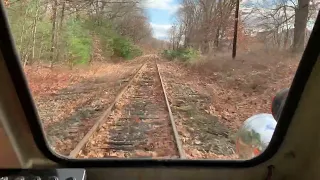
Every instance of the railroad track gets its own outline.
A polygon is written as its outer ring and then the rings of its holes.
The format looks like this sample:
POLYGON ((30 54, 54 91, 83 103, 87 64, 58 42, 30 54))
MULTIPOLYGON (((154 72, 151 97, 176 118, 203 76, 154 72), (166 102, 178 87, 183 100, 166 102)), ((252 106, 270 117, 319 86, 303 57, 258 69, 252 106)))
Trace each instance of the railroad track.
POLYGON ((101 116, 111 104, 121 90, 125 88, 128 83, 141 68, 143 63, 136 62, 130 67, 126 67, 118 72, 118 77, 105 77, 109 74, 94 79, 90 79, 73 85, 61 90, 58 92, 49 96, 40 103, 41 107, 39 108, 43 115, 50 112, 52 115, 42 116, 45 124, 44 128, 48 142, 53 150, 62 155, 68 156, 71 152, 101 116), (71 107, 62 108, 67 104, 65 103, 70 103, 71 107), (55 116, 57 111, 59 111, 59 116, 55 116), (51 117, 49 119, 44 117, 51 117))
POLYGON ((156 61, 147 61, 138 71, 123 90, 117 96, 112 104, 103 114, 81 141, 77 145, 73 151, 69 155, 70 158, 134 158, 185 158, 185 153, 182 147, 174 121, 162 80, 156 61))

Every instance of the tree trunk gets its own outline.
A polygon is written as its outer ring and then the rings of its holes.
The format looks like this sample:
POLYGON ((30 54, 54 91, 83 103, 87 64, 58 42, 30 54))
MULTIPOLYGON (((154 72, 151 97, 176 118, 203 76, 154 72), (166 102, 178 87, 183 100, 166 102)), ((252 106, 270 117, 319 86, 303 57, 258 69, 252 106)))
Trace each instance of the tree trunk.
POLYGON ((189 35, 185 35, 184 45, 184 49, 185 48, 189 47, 189 44, 190 40, 189 35))
POLYGON ((54 3, 52 7, 52 29, 51 34, 52 32, 51 37, 51 46, 50 53, 51 51, 50 58, 50 68, 54 67, 53 66, 53 62, 55 61, 55 56, 54 56, 56 43, 55 39, 56 41, 55 33, 56 35, 56 27, 57 11, 57 7, 58 3, 57 0, 54 0, 54 3))
POLYGON ((24 57, 23 53, 24 51, 23 46, 24 38, 25 30, 25 26, 27 22, 26 19, 28 12, 28 7, 25 11, 24 16, 22 27, 22 30, 20 36, 20 45, 19 49, 21 61, 25 61, 23 55, 24 57))
POLYGON ((60 37, 62 33, 63 23, 64 18, 65 4, 65 0, 62 5, 61 14, 59 26, 59 29, 60 35, 58 35, 59 33, 56 35, 56 43, 58 46, 58 43, 60 48, 57 48, 56 51, 56 60, 59 60, 60 58, 61 50, 65 48, 61 47, 61 44, 59 44, 60 42, 60 37))
POLYGON ((289 38, 289 30, 288 19, 286 7, 285 5, 283 8, 284 9, 285 21, 286 26, 284 38, 283 49, 286 50, 287 50, 289 38))
POLYGON ((43 45, 44 47, 43 43, 44 35, 42 35, 39 42, 40 42, 39 45, 40 45, 38 57, 38 65, 37 68, 41 62, 41 60, 43 49, 43 45))
POLYGON ((33 28, 32 32, 33 34, 32 38, 33 37, 32 52, 32 61, 36 60, 35 59, 35 53, 36 37, 37 29, 37 25, 39 10, 39 0, 37 2, 36 8, 36 12, 34 20, 33 28))
POLYGON ((220 27, 219 25, 216 31, 214 43, 215 44, 215 48, 218 49, 219 48, 220 38, 220 27))
POLYGON ((304 49, 305 32, 307 24, 308 12, 309 4, 310 0, 298 0, 298 7, 296 10, 295 15, 294 32, 293 47, 293 52, 302 52, 304 49))

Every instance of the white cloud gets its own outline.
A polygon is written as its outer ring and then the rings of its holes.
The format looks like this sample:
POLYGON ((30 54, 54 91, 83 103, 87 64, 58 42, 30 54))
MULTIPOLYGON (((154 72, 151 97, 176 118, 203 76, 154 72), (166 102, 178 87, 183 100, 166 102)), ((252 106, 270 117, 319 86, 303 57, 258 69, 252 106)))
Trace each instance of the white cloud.
POLYGON ((155 9, 166 10, 171 14, 175 13, 178 10, 180 6, 179 4, 175 4, 174 1, 174 0, 145 0, 144 4, 145 8, 155 9))
POLYGON ((151 23, 152 28, 154 29, 163 30, 167 31, 168 30, 172 27, 171 26, 170 24, 159 24, 151 23))
POLYGON ((153 29, 153 34, 155 38, 157 38, 162 39, 167 37, 168 30, 170 29, 171 25, 169 24, 159 24, 151 23, 151 25, 153 29))
POLYGON ((161 39, 166 39, 167 38, 167 34, 166 33, 156 32, 154 34, 154 38, 161 39))
MULTIPOLYGON (((166 13, 170 15, 172 15, 177 12, 181 5, 173 0, 144 0, 143 6, 147 9, 159 10, 163 10, 166 13)), ((153 35, 155 38, 162 39, 166 39, 168 36, 168 30, 170 29, 171 25, 169 21, 168 20, 168 24, 164 24, 150 23, 152 27, 153 31, 153 35)))

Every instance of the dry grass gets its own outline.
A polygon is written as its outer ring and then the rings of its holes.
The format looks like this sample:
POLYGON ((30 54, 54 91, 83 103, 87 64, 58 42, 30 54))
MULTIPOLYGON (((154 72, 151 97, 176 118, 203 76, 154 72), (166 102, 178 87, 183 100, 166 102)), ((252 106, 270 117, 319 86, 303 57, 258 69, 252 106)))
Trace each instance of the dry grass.
POLYGON ((140 67, 142 59, 137 59, 133 61, 117 63, 96 63, 89 66, 79 66, 71 70, 62 66, 57 66, 51 69, 41 66, 40 68, 27 66, 25 71, 37 108, 39 116, 47 136, 47 139, 54 150, 61 154, 67 155, 75 145, 85 134, 95 121, 111 103, 120 89, 128 82, 128 78, 140 67))
POLYGON ((281 89, 290 86, 298 65, 300 57, 291 55, 288 53, 275 52, 271 53, 267 53, 262 51, 243 54, 239 54, 235 60, 231 59, 230 55, 209 56, 191 65, 192 72, 201 76, 202 81, 212 88, 213 101, 210 109, 211 113, 218 115, 222 121, 237 129, 245 119, 256 113, 270 113, 271 100, 275 93, 281 89))
MULTIPOLYGON (((300 58, 292 56, 290 54, 278 52, 268 53, 261 51, 257 51, 253 53, 239 54, 236 60, 231 59, 231 54, 223 54, 212 56, 203 57, 199 60, 195 61, 190 64, 180 63, 177 61, 161 61, 161 72, 167 84, 172 84, 179 87, 186 86, 194 91, 194 93, 208 97, 209 101, 204 101, 200 104, 198 104, 199 108, 212 116, 216 116, 222 125, 210 124, 210 120, 205 124, 210 128, 194 128, 193 126, 201 125, 201 122, 197 125, 184 123, 184 118, 188 119, 189 117, 178 115, 175 120, 177 122, 179 132, 183 142, 188 144, 189 146, 185 148, 188 158, 195 159, 238 159, 236 154, 229 155, 225 154, 219 155, 215 152, 208 152, 197 148, 192 142, 198 135, 194 133, 197 129, 199 134, 205 134, 207 129, 209 129, 210 133, 216 134, 220 132, 224 132, 223 129, 227 129, 229 134, 228 138, 233 139, 235 134, 244 121, 251 116, 258 113, 270 113, 271 101, 276 92, 283 88, 290 86, 296 70, 300 58), (180 128, 182 126, 187 129, 180 128)), ((231 144, 224 140, 220 137, 210 139, 202 140, 201 144, 211 143, 218 139, 221 144, 217 145, 220 148, 231 144)), ((167 89, 169 98, 174 105, 174 97, 172 97, 176 92, 180 97, 182 92, 177 92, 174 89, 166 87, 167 89)), ((192 118, 192 122, 196 122, 197 119, 192 118)), ((187 116, 195 117, 195 114, 187 116)), ((190 104, 191 102, 185 102, 190 104)))
POLYGON ((80 82, 87 79, 92 79, 101 77, 106 76, 111 79, 116 77, 121 74, 124 66, 128 67, 135 64, 139 64, 140 59, 138 58, 137 60, 118 63, 98 62, 94 63, 90 65, 81 65, 74 67, 76 68, 71 69, 66 66, 60 65, 50 68, 44 65, 36 66, 26 66, 24 69, 28 82, 30 88, 32 92, 33 96, 37 97, 54 93, 62 89, 80 82))

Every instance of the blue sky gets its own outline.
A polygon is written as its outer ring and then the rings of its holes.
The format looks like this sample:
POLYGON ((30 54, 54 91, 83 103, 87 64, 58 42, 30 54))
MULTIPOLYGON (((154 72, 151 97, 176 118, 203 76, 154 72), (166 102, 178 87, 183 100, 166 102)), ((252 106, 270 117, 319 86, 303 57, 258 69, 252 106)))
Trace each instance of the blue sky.
POLYGON ((153 29, 153 35, 155 38, 162 39, 167 39, 167 32, 171 26, 174 20, 174 15, 177 10, 178 10, 179 6, 178 0, 147 0, 145 5, 149 18, 150 23, 153 29))
MULTIPOLYGON (((179 3, 180 0, 144 0, 144 7, 145 7, 148 14, 150 23, 153 29, 153 36, 156 38, 164 40, 168 39, 168 31, 172 25, 174 21, 174 16, 180 6, 179 3)), ((261 4, 262 8, 269 7, 273 5, 276 0, 242 0, 242 3, 241 1, 242 6, 240 7, 252 7, 255 3, 260 2, 259 4, 261 4)), ((285 2, 291 2, 288 0, 281 0, 285 2)), ((315 23, 312 23, 312 27, 313 25, 315 23)), ((298 0, 294 0, 292 1, 296 1, 298 0)))

